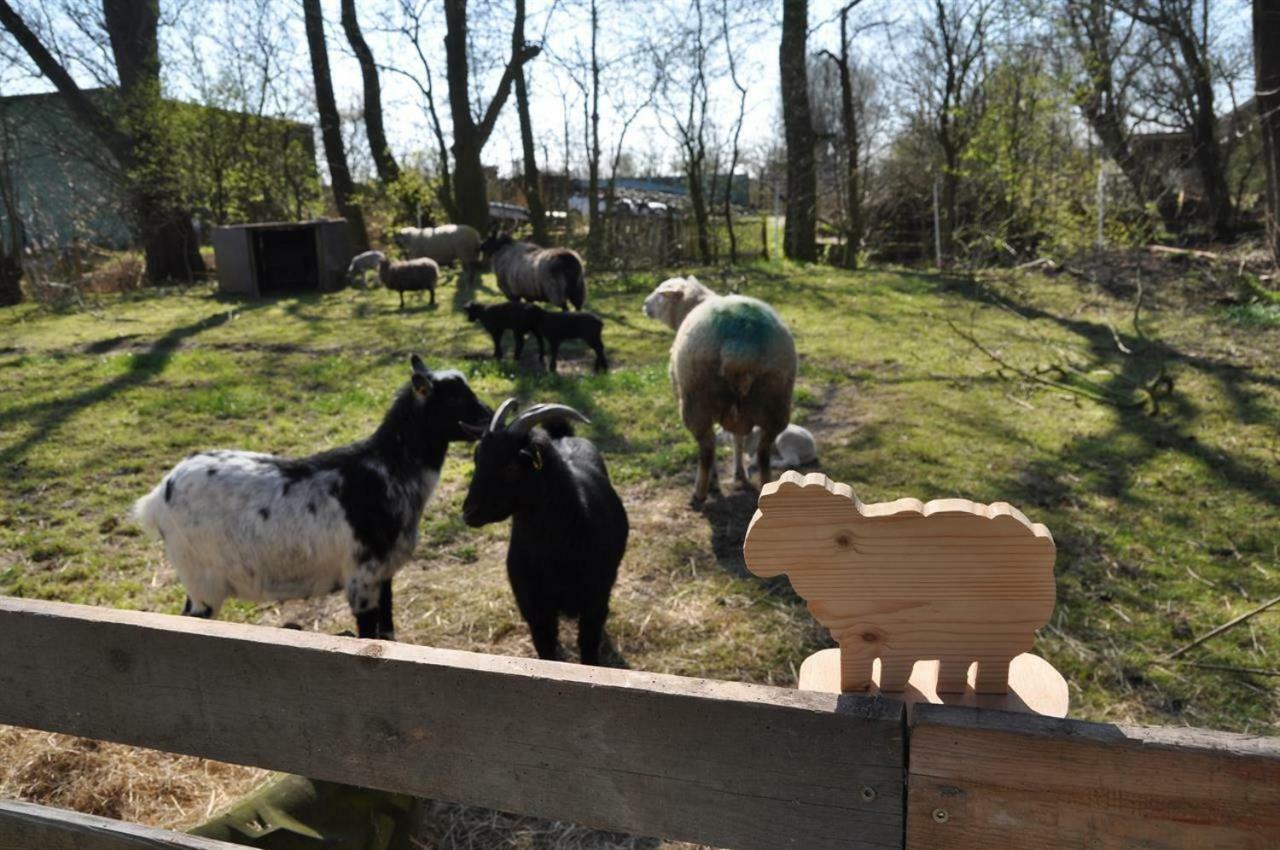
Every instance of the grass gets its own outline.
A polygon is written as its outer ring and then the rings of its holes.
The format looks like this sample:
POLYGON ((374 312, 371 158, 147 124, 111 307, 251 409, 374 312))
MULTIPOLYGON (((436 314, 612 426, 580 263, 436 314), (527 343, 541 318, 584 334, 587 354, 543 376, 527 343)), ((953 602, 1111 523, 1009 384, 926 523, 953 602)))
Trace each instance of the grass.
MULTIPOLYGON (((823 470, 869 501, 953 496, 1010 502, 1051 529, 1058 544, 1058 607, 1036 646, 1070 681, 1074 716, 1273 733, 1280 716, 1278 677, 1160 662, 1163 655, 1280 591, 1280 333, 1272 322, 1246 325, 1180 294, 1175 281, 1148 297, 1135 324, 1132 298, 1064 276, 993 274, 970 278, 763 263, 702 276, 712 287, 759 296, 775 305, 796 334, 801 363, 794 418, 817 435, 823 470), (981 342, 998 363, 960 335, 981 342)), ((744 573, 739 547, 755 498, 739 492, 690 511, 695 445, 680 424, 665 368, 672 333, 641 315, 640 302, 664 274, 593 277, 590 306, 604 316, 612 372, 592 376, 590 352, 573 347, 559 377, 488 358, 488 338, 454 309, 465 295, 444 287, 437 311, 413 299, 405 312, 382 290, 254 301, 225 299, 205 287, 96 297, 91 311, 61 313, 26 305, 0 314, 0 593, 177 613, 184 594, 157 547, 140 537, 124 517, 130 504, 188 452, 220 446, 296 454, 340 444, 370 432, 417 351, 434 367, 459 367, 491 405, 508 395, 572 404, 586 413, 630 513, 633 530, 608 629, 619 652, 636 669, 790 685, 801 660, 827 639, 785 584, 760 582, 744 573)), ((533 650, 504 578, 505 527, 469 531, 458 517, 471 463, 466 447, 456 447, 427 514, 416 559, 397 579, 397 632, 408 642, 529 656, 533 650)), ((1273 609, 1186 655, 1193 663, 1257 669, 1280 669, 1280 609, 1273 609)), ((226 619, 339 631, 352 625, 338 596, 277 606, 228 605, 226 619)), ((478 297, 498 297, 488 276, 478 297)))

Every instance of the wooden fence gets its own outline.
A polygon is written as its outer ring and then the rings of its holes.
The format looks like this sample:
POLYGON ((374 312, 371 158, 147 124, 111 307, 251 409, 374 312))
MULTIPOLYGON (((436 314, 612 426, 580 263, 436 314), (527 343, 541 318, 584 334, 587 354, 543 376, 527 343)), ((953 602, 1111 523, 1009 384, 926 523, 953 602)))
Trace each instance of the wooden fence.
MULTIPOLYGON (((0 598, 0 723, 44 729, 627 832, 736 848, 1280 847, 1280 741, 1199 730, 1142 729, 947 707, 918 707, 908 728, 900 702, 486 655, 60 603, 0 598)), ((33 805, 0 802, 0 850, 218 849, 231 845, 33 805)))

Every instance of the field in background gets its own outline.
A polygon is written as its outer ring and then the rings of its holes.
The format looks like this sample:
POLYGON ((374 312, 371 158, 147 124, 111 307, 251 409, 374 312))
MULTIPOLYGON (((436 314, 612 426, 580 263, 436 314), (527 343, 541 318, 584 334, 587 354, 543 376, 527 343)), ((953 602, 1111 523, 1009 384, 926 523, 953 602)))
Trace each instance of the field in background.
MULTIPOLYGON (((1146 286, 1136 322, 1134 281, 1011 273, 964 278, 881 271, 856 273, 772 262, 704 276, 705 283, 768 299, 795 330, 801 363, 794 418, 817 435, 823 470, 868 501, 955 496, 1012 503, 1051 529, 1058 544, 1059 607, 1037 646, 1072 682, 1073 716, 1270 732, 1280 718, 1280 693, 1270 672, 1280 667, 1280 608, 1263 615, 1184 656, 1197 666, 1160 662, 1161 656, 1280 592, 1280 332, 1273 322, 1211 306, 1216 294, 1191 273, 1146 286)), ((224 299, 205 288, 95 297, 87 311, 57 312, 26 305, 0 314, 0 593, 176 613, 184 595, 157 547, 141 538, 125 517, 130 503, 189 452, 218 446, 303 454, 367 435, 408 373, 408 354, 417 351, 433 367, 459 367, 491 405, 507 396, 572 404, 593 419, 581 432, 599 442, 629 511, 633 529, 608 631, 626 663, 635 669, 788 685, 802 659, 827 639, 784 582, 764 583, 745 574, 739 550, 755 494, 730 491, 698 514, 689 509, 695 446, 680 424, 665 368, 671 332, 642 316, 639 305, 663 273, 592 277, 589 306, 604 316, 612 373, 592 376, 589 353, 573 347, 559 377, 489 359, 489 338, 455 309, 471 295, 446 285, 437 311, 378 289, 256 301, 224 299)), ((458 516, 471 465, 468 447, 453 448, 434 501, 427 507, 417 559, 397 578, 397 627, 402 641, 531 657, 533 650, 504 578, 505 526, 472 532, 458 516)), ((102 782, 81 781, 79 797, 46 781, 50 775, 118 771, 125 747, 79 759, 68 741, 5 729, 0 738, 0 792, 169 825, 202 820, 210 795, 235 794, 258 774, 212 770, 168 788, 174 804, 126 785, 106 806, 102 782)), ((279 606, 227 605, 226 619, 338 632, 352 626, 346 604, 338 597, 279 606)), ((475 297, 497 299, 490 275, 475 297)))

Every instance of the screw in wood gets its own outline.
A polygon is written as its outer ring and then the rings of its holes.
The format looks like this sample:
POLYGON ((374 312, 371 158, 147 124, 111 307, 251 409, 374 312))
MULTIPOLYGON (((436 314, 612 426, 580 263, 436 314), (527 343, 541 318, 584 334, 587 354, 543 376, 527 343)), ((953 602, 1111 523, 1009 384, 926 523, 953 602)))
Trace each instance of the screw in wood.
POLYGON ((871 786, 866 786, 861 789, 861 796, 865 803, 874 801, 877 795, 876 791, 871 786))
POLYGON ((933 820, 937 823, 942 824, 949 821, 949 814, 946 809, 940 808, 936 808, 932 813, 933 820))

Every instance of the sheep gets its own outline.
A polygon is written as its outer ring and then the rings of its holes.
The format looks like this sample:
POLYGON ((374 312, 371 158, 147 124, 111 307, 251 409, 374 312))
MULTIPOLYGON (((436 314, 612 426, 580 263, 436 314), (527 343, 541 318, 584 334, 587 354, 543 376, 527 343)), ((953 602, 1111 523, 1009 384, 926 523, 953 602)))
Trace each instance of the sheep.
POLYGON ((670 373, 684 424, 697 440, 699 467, 691 504, 696 508, 704 502, 709 492, 719 492, 715 462, 715 422, 735 435, 735 479, 744 486, 750 485, 742 460, 745 438, 757 425, 762 429, 757 455, 762 485, 770 480, 771 450, 775 439, 789 424, 797 361, 794 338, 772 307, 754 298, 735 295, 719 296, 692 277, 665 280, 645 300, 643 310, 648 317, 660 320, 676 331, 670 362, 670 373))
POLYGON ((429 305, 434 307, 436 303, 435 294, 436 284, 439 277, 439 266, 433 259, 421 258, 403 261, 393 262, 384 256, 379 264, 379 278, 385 287, 398 292, 400 297, 400 309, 404 309, 404 292, 428 290, 430 296, 429 305))
POLYGON ((477 438, 474 472, 463 505, 463 521, 474 528, 512 518, 507 561, 508 576, 520 611, 529 628, 539 658, 554 660, 558 654, 558 616, 578 617, 578 641, 581 663, 598 666, 611 592, 626 546, 629 528, 626 510, 612 485, 602 457, 591 441, 575 436, 566 418, 589 421, 575 409, 556 404, 533 405, 505 426, 506 416, 518 402, 508 398, 499 408, 486 429, 470 429, 477 438))
POLYGON ((475 266, 479 257, 481 237, 478 231, 466 224, 452 224, 431 228, 402 227, 393 237, 393 242, 408 259, 429 258, 441 266, 449 266, 458 261, 464 268, 475 266))
POLYGON ((546 340, 550 346, 550 372, 556 372, 559 347, 562 341, 568 339, 579 339, 585 341, 596 353, 594 368, 596 372, 607 371, 608 365, 602 342, 603 321, 594 313, 559 313, 547 311, 532 304, 532 328, 539 341, 540 362, 543 352, 542 340, 546 340))
POLYGON ((532 332, 538 343, 540 363, 544 354, 543 339, 534 326, 534 311, 542 312, 534 305, 517 302, 504 302, 488 305, 472 301, 465 306, 465 313, 470 322, 481 324, 490 335, 494 344, 494 358, 501 361, 503 354, 501 338, 508 328, 513 333, 515 345, 514 356, 517 363, 522 354, 526 334, 532 332))
POLYGON ((482 243, 481 250, 485 257, 491 259, 499 288, 509 300, 545 301, 566 311, 571 303, 575 310, 580 310, 585 300, 585 279, 582 259, 576 252, 564 247, 542 248, 532 243, 514 240, 507 234, 500 235, 495 231, 482 243))
MULTIPOLYGON (((775 438, 771 453, 772 463, 784 469, 795 469, 815 464, 818 460, 816 441, 812 433, 799 425, 790 424, 775 438)), ((748 456, 757 455, 762 431, 757 426, 748 434, 744 444, 744 450, 748 456)), ((721 431, 717 436, 717 445, 731 445, 735 436, 727 431, 721 431)))
POLYGON ((297 459, 237 450, 213 450, 192 455, 176 465, 150 493, 136 501, 131 515, 147 534, 163 541, 166 553, 188 594, 182 614, 211 619, 228 596, 264 602, 321 596, 344 589, 361 637, 393 640, 392 578, 415 552, 420 517, 437 484, 449 442, 472 438, 465 423, 487 424, 493 411, 477 399, 463 375, 453 370, 430 372, 415 354, 409 384, 398 393, 379 427, 371 437, 336 449, 297 459))
POLYGON ((358 283, 363 285, 369 271, 377 271, 385 257, 382 251, 370 250, 357 255, 350 261, 346 275, 348 283, 354 285, 358 283))

